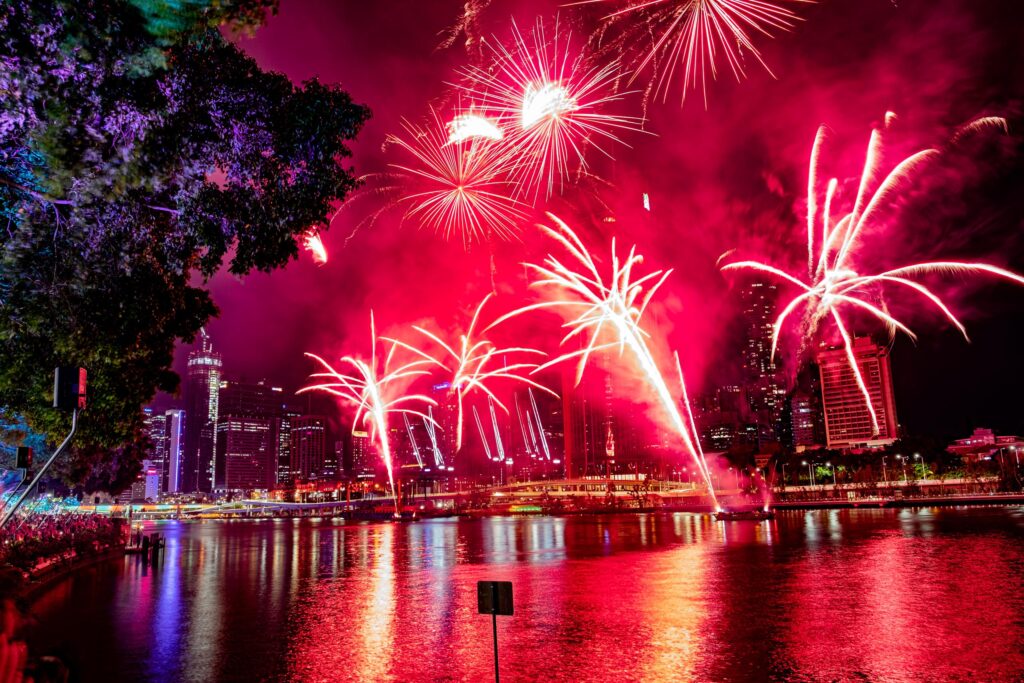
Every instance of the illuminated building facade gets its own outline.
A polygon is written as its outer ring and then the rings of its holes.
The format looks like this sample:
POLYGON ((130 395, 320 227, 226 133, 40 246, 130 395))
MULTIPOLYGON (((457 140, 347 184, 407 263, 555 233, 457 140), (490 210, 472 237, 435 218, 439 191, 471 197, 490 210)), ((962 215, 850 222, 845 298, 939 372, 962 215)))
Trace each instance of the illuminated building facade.
POLYGON ((290 442, 291 470, 293 479, 297 481, 301 480, 308 481, 322 478, 326 451, 327 437, 326 432, 327 422, 325 417, 316 415, 305 415, 291 420, 290 431, 290 442))
POLYGON ((220 354, 216 353, 205 330, 201 330, 199 347, 192 351, 188 357, 185 393, 187 419, 185 432, 183 468, 179 482, 179 490, 186 493, 197 492, 210 493, 214 490, 216 455, 216 437, 219 408, 219 392, 221 380, 222 360, 220 354))
POLYGON ((740 305, 740 318, 743 324, 744 342, 742 353, 742 366, 748 401, 755 422, 758 426, 758 447, 767 442, 780 440, 786 395, 785 382, 771 354, 778 288, 773 282, 751 281, 739 289, 740 305))
POLYGON ((270 418, 235 416, 220 417, 217 429, 218 469, 218 489, 232 491, 273 487, 275 481, 274 470, 276 438, 274 421, 270 418))
POLYGON ((871 413, 843 348, 827 348, 819 351, 817 358, 820 374, 827 448, 833 449, 885 446, 899 438, 890 362, 888 349, 874 343, 870 338, 862 337, 853 339, 852 351, 875 410, 879 433, 874 432, 871 413))
POLYGON ((291 433, 293 421, 301 416, 301 412, 286 406, 282 408, 278 421, 276 481, 277 485, 286 485, 293 482, 291 450, 291 433))
POLYGON ((156 491, 153 497, 154 500, 167 489, 168 452, 168 413, 156 413, 152 408, 146 407, 144 411, 147 435, 150 441, 149 454, 149 461, 152 468, 156 470, 157 476, 156 491))
POLYGON ((166 482, 165 492, 176 493, 181 491, 181 477, 184 465, 184 439, 186 416, 185 410, 169 410, 165 412, 167 433, 165 473, 164 478, 166 482))
POLYGON ((357 479, 373 479, 375 475, 375 463, 373 447, 370 441, 369 434, 365 431, 356 430, 351 433, 351 475, 357 479))
POLYGON ((231 380, 222 382, 220 388, 217 434, 217 477, 215 485, 218 490, 239 490, 272 487, 276 484, 282 390, 263 381, 254 383, 231 380))
POLYGON ((806 371, 800 373, 797 382, 797 387, 789 398, 792 446, 798 450, 825 445, 825 432, 821 398, 819 370, 813 365, 806 371))

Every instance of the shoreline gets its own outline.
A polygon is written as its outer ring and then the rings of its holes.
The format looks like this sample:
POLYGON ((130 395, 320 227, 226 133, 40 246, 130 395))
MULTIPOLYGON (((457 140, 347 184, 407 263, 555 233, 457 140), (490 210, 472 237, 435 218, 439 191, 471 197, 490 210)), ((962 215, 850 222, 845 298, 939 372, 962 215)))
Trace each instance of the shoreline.
MULTIPOLYGON (((415 522, 433 519, 505 517, 576 516, 620 514, 644 514, 673 513, 714 514, 713 507, 705 504, 672 504, 661 506, 639 507, 596 507, 584 509, 539 509, 530 511, 490 509, 455 511, 438 510, 399 519, 386 515, 372 514, 278 515, 207 515, 200 518, 161 518, 146 520, 152 522, 172 519, 179 521, 194 521, 198 519, 211 521, 337 519, 349 522, 415 522)), ((967 506, 1008 507, 1024 506, 1024 493, 993 493, 955 496, 889 497, 836 499, 773 500, 770 507, 774 511, 873 509, 901 509, 931 507, 963 507, 967 506)), ((725 509, 759 507, 760 503, 753 501, 735 501, 735 503, 722 505, 725 509)))
MULTIPOLYGON (((63 580, 78 571, 106 561, 124 557, 125 553, 125 545, 117 545, 83 557, 77 557, 58 561, 34 574, 23 575, 23 581, 13 592, 12 596, 15 600, 24 602, 28 607, 34 602, 42 592, 63 580)), ((11 567, 15 571, 20 571, 11 567)))

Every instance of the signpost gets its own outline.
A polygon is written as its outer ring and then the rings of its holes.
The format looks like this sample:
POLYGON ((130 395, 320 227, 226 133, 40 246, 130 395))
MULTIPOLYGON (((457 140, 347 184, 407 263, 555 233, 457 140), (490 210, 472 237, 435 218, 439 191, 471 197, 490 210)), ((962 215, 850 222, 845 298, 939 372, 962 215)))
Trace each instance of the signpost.
POLYGON ((478 581, 477 587, 478 599, 478 613, 483 614, 490 614, 492 618, 495 674, 495 683, 499 683, 499 663, 498 652, 497 615, 509 616, 513 615, 512 583, 507 581, 478 581))

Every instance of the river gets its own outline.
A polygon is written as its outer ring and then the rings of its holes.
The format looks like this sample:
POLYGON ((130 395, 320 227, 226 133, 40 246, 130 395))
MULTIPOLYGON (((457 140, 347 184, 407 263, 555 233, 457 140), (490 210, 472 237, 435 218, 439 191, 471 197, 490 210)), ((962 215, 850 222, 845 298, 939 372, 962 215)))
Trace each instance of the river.
POLYGON ((153 568, 134 555, 85 568, 45 591, 33 605, 30 639, 34 652, 56 654, 68 663, 78 681, 487 681, 494 677, 490 617, 477 614, 476 581, 509 580, 514 586, 514 616, 498 618, 502 681, 1024 681, 1024 508, 977 508, 784 512, 770 522, 719 522, 699 514, 627 514, 606 516, 455 518, 406 523, 348 523, 332 520, 202 521, 149 523, 168 538, 164 558, 153 568))

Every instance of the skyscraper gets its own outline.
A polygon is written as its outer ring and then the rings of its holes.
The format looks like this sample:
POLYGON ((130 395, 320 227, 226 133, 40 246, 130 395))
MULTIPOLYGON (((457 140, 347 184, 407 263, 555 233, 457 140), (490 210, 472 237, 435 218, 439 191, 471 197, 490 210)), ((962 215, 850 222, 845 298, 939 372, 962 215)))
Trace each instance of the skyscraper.
POLYGON ((199 346, 190 353, 188 358, 185 397, 188 417, 185 432, 184 466, 179 483, 181 492, 212 492, 215 479, 216 431, 218 415, 222 360, 220 354, 214 352, 210 338, 202 329, 199 346))
POLYGON ((870 338, 862 337, 853 339, 852 350, 875 411, 878 429, 875 433, 870 411, 850 365, 844 347, 821 349, 817 357, 820 372, 827 444, 828 448, 872 447, 890 444, 899 437, 888 349, 874 343, 870 338))
POLYGON ((742 354, 744 380, 753 417, 758 426, 758 445, 765 441, 778 441, 780 425, 786 393, 782 376, 772 356, 772 341, 778 291, 777 285, 770 282, 752 281, 740 288, 741 319, 744 327, 744 344, 742 354))
POLYGON ((217 427, 218 475, 217 489, 232 491, 272 487, 274 480, 273 466, 276 443, 273 420, 269 418, 251 417, 229 415, 220 417, 217 427))
POLYGON ((284 406, 281 411, 278 424, 278 436, 276 483, 281 486, 293 482, 293 476, 291 452, 291 433, 293 421, 302 415, 300 411, 284 406))
POLYGON ((186 415, 184 410, 169 410, 165 412, 167 433, 166 456, 164 478, 166 482, 165 492, 176 493, 181 491, 181 476, 184 465, 184 438, 186 415))
POLYGON ((822 410, 820 375, 818 368, 812 364, 798 374, 796 388, 789 399, 791 427, 792 446, 798 449, 825 444, 824 418, 822 410))
POLYGON ((144 411, 147 432, 150 442, 149 458, 150 468, 156 471, 157 475, 156 494, 150 497, 154 499, 167 490, 167 449, 168 443, 167 420, 167 414, 154 413, 153 409, 146 407, 144 411))
POLYGON ((276 481, 282 390, 263 381, 255 383, 227 380, 222 382, 220 388, 217 433, 217 460, 215 485, 217 489, 236 490, 273 487, 276 481))
POLYGON ((323 475, 323 469, 326 451, 326 417, 314 415, 307 415, 295 418, 291 422, 291 470, 294 480, 303 480, 320 479, 323 475))
POLYGON ((372 479, 375 475, 374 453, 369 434, 365 431, 356 430, 351 433, 351 475, 357 479, 372 479))

